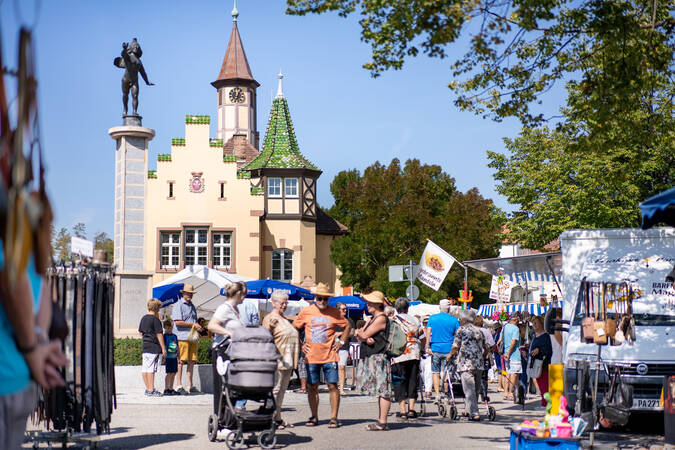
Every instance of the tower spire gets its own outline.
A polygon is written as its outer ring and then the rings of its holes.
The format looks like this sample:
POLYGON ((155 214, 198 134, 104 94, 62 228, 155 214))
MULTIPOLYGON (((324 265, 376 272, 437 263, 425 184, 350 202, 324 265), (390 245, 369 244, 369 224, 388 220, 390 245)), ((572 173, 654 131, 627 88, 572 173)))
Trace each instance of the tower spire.
POLYGON ((283 93, 282 84, 282 80, 284 76, 280 69, 280 71, 278 75, 279 82, 278 80, 278 88, 276 96, 276 98, 282 98, 284 97, 283 93))
POLYGON ((236 6, 236 0, 234 0, 234 4, 233 9, 231 13, 232 17, 234 22, 236 22, 239 15, 239 13, 236 6))

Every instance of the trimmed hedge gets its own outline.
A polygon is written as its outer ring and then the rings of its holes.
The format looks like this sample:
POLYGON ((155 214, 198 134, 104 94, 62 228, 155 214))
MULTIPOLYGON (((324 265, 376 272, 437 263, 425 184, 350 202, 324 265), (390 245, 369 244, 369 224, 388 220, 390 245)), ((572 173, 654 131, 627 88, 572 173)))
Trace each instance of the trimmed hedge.
MULTIPOLYGON (((142 365, 142 340, 139 338, 116 338, 114 341, 114 351, 115 365, 123 366, 134 365, 142 365)), ((211 364, 212 362, 210 350, 212 339, 205 338, 201 338, 198 343, 198 357, 197 364, 211 364)))

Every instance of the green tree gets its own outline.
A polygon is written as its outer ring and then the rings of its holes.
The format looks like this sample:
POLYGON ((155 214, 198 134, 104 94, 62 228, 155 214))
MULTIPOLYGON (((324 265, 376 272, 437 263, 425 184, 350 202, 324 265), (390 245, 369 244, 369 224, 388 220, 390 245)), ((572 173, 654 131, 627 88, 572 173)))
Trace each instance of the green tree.
POLYGON ((629 108, 637 90, 650 86, 654 76, 672 77, 675 17, 671 14, 675 7, 675 0, 506 0, 389 0, 287 0, 287 13, 301 15, 334 11, 344 17, 357 12, 361 17, 361 38, 372 47, 371 60, 363 65, 375 77, 390 69, 401 70, 406 59, 422 53, 430 57, 447 58, 450 44, 461 40, 469 49, 450 65, 452 80, 448 85, 458 96, 455 102, 460 108, 499 120, 508 117, 518 117, 524 124, 533 125, 547 119, 532 107, 542 102, 541 96, 562 80, 575 80, 586 85, 594 111, 599 112, 606 103, 614 103, 629 108), (603 48, 608 56, 601 65, 590 65, 587 60, 603 48))
POLYGON ((87 239, 87 236, 86 225, 80 221, 73 226, 72 230, 72 234, 76 237, 83 239, 87 239))
POLYGON ((71 236, 68 230, 62 227, 57 233, 53 233, 52 247, 55 260, 59 261, 63 260, 66 261, 71 259, 70 250, 70 246, 71 236))
MULTIPOLYGON (((496 256, 499 245, 502 217, 490 200, 484 199, 475 188, 463 193, 456 190, 454 180, 438 166, 422 164, 417 160, 408 160, 402 168, 398 159, 394 159, 387 167, 376 162, 361 173, 357 170, 341 171, 330 184, 335 203, 328 213, 350 228, 349 234, 334 241, 331 247, 332 258, 342 273, 341 279, 342 285, 352 285, 357 289, 371 288, 381 290, 389 296, 403 296, 407 283, 389 283, 387 266, 407 263, 411 259, 417 263, 429 238, 460 260, 496 256)), ((464 272, 455 265, 438 292, 421 285, 421 299, 433 302, 448 296, 456 297, 462 286, 464 272)), ((489 277, 471 270, 469 282, 475 298, 488 295, 489 277)))
POLYGON ((104 250, 108 256, 108 261, 112 263, 114 259, 114 241, 110 238, 108 236, 106 232, 98 232, 94 237, 94 249, 104 250))

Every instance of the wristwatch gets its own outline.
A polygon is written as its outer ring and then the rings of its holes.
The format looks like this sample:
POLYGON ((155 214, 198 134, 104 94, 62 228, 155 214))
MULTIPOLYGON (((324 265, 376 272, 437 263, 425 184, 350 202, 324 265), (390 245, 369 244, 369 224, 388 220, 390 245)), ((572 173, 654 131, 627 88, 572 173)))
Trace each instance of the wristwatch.
POLYGON ((344 345, 344 341, 341 339, 340 338, 336 338, 336 341, 340 343, 342 345, 344 345))

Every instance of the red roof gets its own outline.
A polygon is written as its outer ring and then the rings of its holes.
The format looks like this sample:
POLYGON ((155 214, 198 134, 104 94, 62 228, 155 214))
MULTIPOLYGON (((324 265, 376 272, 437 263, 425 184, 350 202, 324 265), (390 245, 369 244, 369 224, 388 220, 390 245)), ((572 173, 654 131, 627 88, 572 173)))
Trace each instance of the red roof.
POLYGON ((238 30, 237 23, 238 22, 234 21, 231 33, 219 75, 216 81, 211 84, 217 88, 225 82, 234 80, 241 81, 249 81, 258 86, 260 85, 253 77, 243 46, 238 30))

